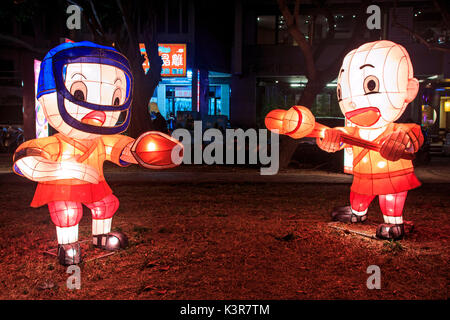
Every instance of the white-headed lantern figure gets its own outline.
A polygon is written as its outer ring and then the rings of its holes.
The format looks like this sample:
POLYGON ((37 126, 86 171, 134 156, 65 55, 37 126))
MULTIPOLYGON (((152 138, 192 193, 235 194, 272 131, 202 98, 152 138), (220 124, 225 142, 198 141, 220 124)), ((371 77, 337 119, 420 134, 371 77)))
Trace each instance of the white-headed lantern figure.
POLYGON ((176 139, 158 132, 146 132, 136 139, 119 134, 127 129, 131 114, 133 80, 128 59, 113 48, 86 42, 64 43, 49 51, 42 62, 37 89, 37 97, 42 106, 49 123, 58 133, 53 136, 26 141, 14 153, 14 172, 38 183, 31 207, 38 207, 48 205, 52 221, 56 226, 58 245, 58 257, 61 264, 67 265, 81 263, 81 249, 78 240, 78 225, 82 216, 82 205, 88 206, 92 214, 92 223, 93 245, 106 250, 116 250, 127 246, 127 237, 120 232, 111 232, 112 217, 119 207, 119 202, 106 182, 103 173, 103 161, 110 161, 120 166, 126 166, 138 163, 145 167, 156 169, 170 168, 179 164, 182 156, 182 145, 176 139))
MULTIPOLYGON (((353 181, 350 194, 350 206, 336 208, 332 213, 333 220, 351 223, 358 223, 366 220, 368 207, 377 195, 385 223, 378 225, 376 233, 380 239, 401 239, 404 235, 403 209, 408 190, 418 187, 420 183, 415 175, 412 162, 413 154, 418 151, 423 142, 423 136, 419 125, 411 123, 395 123, 418 93, 419 83, 413 76, 413 68, 409 55, 403 46, 390 41, 382 40, 364 44, 346 55, 338 75, 337 92, 338 101, 342 112, 353 125, 339 128, 328 128, 316 123, 314 129, 309 135, 317 137, 317 144, 324 151, 335 152, 346 147, 352 147, 353 155, 353 181)), ((270 129, 275 129, 294 138, 299 138, 306 135, 294 136, 306 125, 288 122, 284 119, 295 110, 300 119, 311 112, 305 108, 297 105, 288 111, 274 110, 266 116, 266 126, 270 129), (286 123, 293 129, 288 129, 286 123)))

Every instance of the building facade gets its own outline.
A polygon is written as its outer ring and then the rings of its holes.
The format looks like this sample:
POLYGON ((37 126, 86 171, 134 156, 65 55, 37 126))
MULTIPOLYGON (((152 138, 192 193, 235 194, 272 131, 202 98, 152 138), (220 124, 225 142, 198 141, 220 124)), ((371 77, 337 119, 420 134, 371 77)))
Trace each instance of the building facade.
MULTIPOLYGON (((306 71, 303 55, 298 45, 289 33, 285 19, 281 14, 276 1, 257 0, 237 1, 235 3, 235 27, 231 107, 232 113, 237 107, 241 111, 236 120, 246 126, 263 126, 264 115, 273 108, 288 108, 298 102, 307 82, 306 71)), ((430 112, 433 122, 432 131, 449 130, 450 124, 447 119, 449 114, 445 107, 450 111, 450 101, 448 97, 450 78, 449 52, 430 49, 396 23, 400 23, 433 43, 445 46, 450 40, 448 31, 443 28, 442 17, 431 1, 417 1, 399 2, 397 8, 392 1, 377 1, 370 4, 377 4, 381 10, 381 29, 367 30, 354 48, 365 42, 386 39, 396 42, 404 46, 410 54, 414 68, 415 77, 421 82, 419 94, 400 120, 411 120, 427 127, 430 123, 430 112)), ((336 57, 345 47, 350 39, 357 17, 359 1, 326 1, 326 8, 319 8, 311 1, 301 1, 299 21, 300 29, 315 51, 322 41, 327 41, 326 47, 316 61, 317 69, 322 70, 332 61, 339 64, 343 61, 336 61, 336 57), (328 19, 329 15, 333 16, 335 33, 332 39, 327 39, 328 19)), ((316 117, 343 117, 338 105, 336 95, 336 78, 324 86, 311 108, 316 117)), ((291 11, 293 11, 293 2, 289 2, 291 11)))
MULTIPOLYGON (((298 102, 308 80, 302 52, 288 31, 285 19, 281 14, 276 0, 243 0, 221 1, 191 0, 156 1, 156 30, 162 56, 173 45, 184 45, 184 61, 171 57, 164 59, 162 78, 151 99, 166 119, 171 116, 184 118, 189 113, 196 119, 203 119, 211 125, 223 127, 228 120, 234 128, 263 127, 265 114, 274 108, 288 108, 298 102)), ((450 130, 450 59, 448 51, 432 50, 396 25, 395 20, 433 43, 443 46, 448 44, 449 36, 439 12, 430 1, 411 0, 406 2, 400 1, 395 10, 393 1, 379 1, 375 3, 381 8, 381 28, 364 32, 362 42, 386 39, 400 43, 407 49, 411 57, 416 77, 421 83, 420 94, 408 108, 402 119, 414 121, 428 127, 433 134, 450 130)), ((30 20, 4 17, 0 23, 6 35, 0 38, 0 124, 21 126, 28 117, 35 117, 33 58, 40 57, 67 37, 76 40, 93 40, 92 35, 84 20, 80 31, 68 31, 66 27, 66 3, 62 1, 56 3, 43 1, 44 13, 30 20), (62 14, 54 15, 44 7, 50 7, 62 14)), ((301 1, 299 18, 301 30, 315 51, 324 40, 327 44, 315 62, 319 71, 334 63, 342 63, 336 59, 344 49, 352 34, 352 30, 357 18, 359 1, 328 0, 325 8, 318 8, 314 1, 301 1), (334 36, 327 39, 327 33, 331 19, 334 24, 334 36)), ((336 96, 336 78, 332 79, 324 87, 310 107, 316 117, 342 118, 336 96)), ((293 10, 293 2, 288 2, 293 10)))

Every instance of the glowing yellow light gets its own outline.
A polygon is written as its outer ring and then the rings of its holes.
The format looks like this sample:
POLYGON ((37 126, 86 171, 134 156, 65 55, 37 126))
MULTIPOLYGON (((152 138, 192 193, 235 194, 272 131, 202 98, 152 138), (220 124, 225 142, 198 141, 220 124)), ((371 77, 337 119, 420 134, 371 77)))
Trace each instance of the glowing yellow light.
POLYGON ((381 161, 377 163, 377 166, 380 168, 384 168, 386 166, 386 162, 385 161, 381 161))
POLYGON ((367 163, 368 161, 367 157, 364 157, 362 161, 363 163, 367 163))
POLYGON ((450 100, 448 100, 444 102, 444 108, 445 112, 450 112, 450 100))
POLYGON ((147 151, 156 151, 156 144, 153 142, 149 142, 147 145, 147 151))

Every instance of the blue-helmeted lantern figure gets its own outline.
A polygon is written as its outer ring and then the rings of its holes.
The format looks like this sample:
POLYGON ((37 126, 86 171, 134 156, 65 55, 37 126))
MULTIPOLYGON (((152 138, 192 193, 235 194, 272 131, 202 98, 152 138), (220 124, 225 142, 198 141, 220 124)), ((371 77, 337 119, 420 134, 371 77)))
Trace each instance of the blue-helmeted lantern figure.
POLYGON ((145 167, 156 169, 169 168, 180 164, 182 156, 182 146, 176 139, 158 132, 145 132, 136 139, 120 134, 126 130, 130 122, 133 84, 133 77, 128 59, 114 48, 95 44, 86 41, 75 43, 64 43, 49 51, 42 62, 38 81, 37 96, 48 122, 58 132, 53 136, 26 141, 14 153, 14 172, 38 183, 31 207, 48 206, 52 220, 56 227, 58 242, 58 257, 61 264, 67 265, 80 263, 82 259, 81 248, 78 239, 78 225, 82 216, 82 205, 88 206, 92 214, 92 223, 93 245, 106 250, 116 250, 127 246, 127 238, 122 232, 111 232, 112 218, 119 206, 119 202, 106 182, 103 173, 103 161, 110 161, 120 166, 126 166, 137 163, 145 167))
POLYGON ((130 110, 132 98, 133 79, 129 62, 126 57, 113 48, 99 45, 87 41, 76 43, 64 43, 51 50, 45 57, 42 63, 38 84, 37 98, 42 99, 47 118, 54 128, 62 133, 77 132, 68 135, 81 139, 90 138, 94 135, 102 135, 117 134, 126 130, 129 124, 131 114, 130 110), (100 126, 84 121, 80 116, 85 114, 79 110, 92 112, 91 116, 95 119, 103 121, 101 112, 105 114, 104 123, 100 126), (118 118, 122 114, 121 120, 118 124, 118 118))

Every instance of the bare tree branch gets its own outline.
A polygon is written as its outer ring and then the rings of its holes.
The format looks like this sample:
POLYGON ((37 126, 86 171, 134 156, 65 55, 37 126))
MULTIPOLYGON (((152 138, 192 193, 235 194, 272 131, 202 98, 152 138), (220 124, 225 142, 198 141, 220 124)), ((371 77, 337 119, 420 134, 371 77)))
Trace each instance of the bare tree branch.
POLYGON ((335 26, 334 28, 335 22, 334 17, 330 10, 323 8, 318 12, 322 13, 327 20, 328 29, 327 36, 325 39, 320 42, 314 51, 314 60, 318 60, 320 56, 329 43, 329 42, 333 40, 335 35, 335 26))
POLYGON ((82 15, 93 35, 96 42, 105 44, 107 42, 104 31, 101 25, 100 21, 96 15, 95 7, 92 1, 78 0, 79 1, 72 0, 68 0, 69 3, 76 5, 82 9, 83 15, 82 15))
POLYGON ((126 4, 124 5, 121 0, 116 0, 116 2, 120 10, 125 28, 128 32, 129 40, 128 50, 131 55, 135 58, 139 59, 140 55, 139 51, 137 50, 133 50, 133 48, 137 47, 138 49, 138 40, 137 40, 135 31, 136 31, 135 25, 133 23, 130 18, 129 8, 126 4))
POLYGON ((410 28, 402 24, 397 21, 396 8, 397 10, 397 0, 394 2, 393 19, 393 23, 398 27, 421 42, 423 44, 430 50, 435 50, 445 52, 450 52, 450 48, 446 48, 436 45, 432 44, 428 42, 421 36, 410 28))
MULTIPOLYGON (((307 76, 309 80, 316 80, 317 75, 312 49, 309 43, 303 34, 300 30, 295 20, 296 20, 290 11, 287 5, 285 0, 277 0, 281 12, 286 20, 288 30, 292 36, 298 44, 303 53, 305 60, 306 68, 307 72, 307 76)), ((296 6, 300 6, 297 3, 296 6)), ((299 2, 299 0, 296 1, 299 2)))
POLYGON ((48 51, 47 50, 39 49, 34 47, 27 42, 18 38, 12 36, 1 34, 0 35, 0 40, 4 40, 7 41, 12 42, 24 48, 37 53, 44 54, 48 51))
POLYGON ((334 79, 336 76, 344 58, 350 51, 356 47, 363 37, 365 30, 365 10, 367 2, 363 0, 360 6, 357 14, 356 21, 351 38, 346 41, 346 45, 344 48, 332 63, 327 68, 320 71, 320 73, 324 82, 328 82, 334 79))
POLYGON ((294 8, 294 16, 295 22, 298 27, 299 24, 299 10, 300 0, 296 0, 294 8))
POLYGON ((94 17, 99 30, 100 31, 103 36, 105 33, 100 20, 97 14, 94 4, 92 0, 89 0, 90 6, 94 17))
POLYGON ((448 11, 447 8, 443 8, 442 4, 438 1, 437 0, 433 0, 433 3, 435 7, 441 14, 443 19, 442 20, 443 23, 445 24, 447 29, 450 29, 450 16, 448 11))

